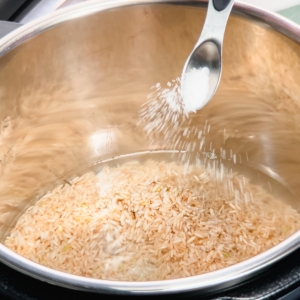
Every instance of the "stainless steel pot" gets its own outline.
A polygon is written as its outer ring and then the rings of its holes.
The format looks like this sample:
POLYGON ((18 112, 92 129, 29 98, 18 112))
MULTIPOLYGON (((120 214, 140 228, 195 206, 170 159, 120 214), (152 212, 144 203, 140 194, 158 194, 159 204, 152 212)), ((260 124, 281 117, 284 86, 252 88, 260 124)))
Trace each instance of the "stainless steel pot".
MULTIPOLYGON (((20 214, 44 192, 83 166, 115 155, 151 149, 143 131, 137 127, 138 111, 145 100, 151 86, 158 82, 164 83, 180 75, 184 62, 198 37, 205 17, 206 1, 95 1, 64 9, 18 29, 0 41, 0 122, 0 235, 2 243, 20 214)), ((206 118, 210 121, 212 133, 206 142, 218 145, 224 142, 224 127, 227 134, 224 149, 231 149, 243 159, 243 164, 253 170, 281 182, 285 188, 275 188, 273 192, 300 210, 300 158, 298 154, 300 147, 300 44, 300 28, 277 15, 237 2, 227 28, 224 45, 224 69, 220 87, 212 102, 193 117, 194 126, 202 126, 206 118)), ((300 235, 299 231, 281 243, 259 255, 236 265, 214 272, 182 279, 151 282, 124 282, 90 279, 59 272, 34 263, 14 253, 0 243, 0 260, 15 269, 44 281, 70 288, 98 292, 128 294, 157 294, 183 292, 193 292, 201 293, 219 290, 233 286, 253 276, 299 247, 300 235)), ((162 149, 158 139, 154 149, 162 149)), ((268 186, 269 178, 260 184, 268 186)))

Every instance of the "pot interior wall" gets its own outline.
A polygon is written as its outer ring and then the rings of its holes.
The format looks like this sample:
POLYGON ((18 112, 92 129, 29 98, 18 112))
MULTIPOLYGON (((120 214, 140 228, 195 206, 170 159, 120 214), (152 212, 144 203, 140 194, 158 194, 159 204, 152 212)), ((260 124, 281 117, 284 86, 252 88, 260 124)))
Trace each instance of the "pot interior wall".
MULTIPOLYGON (((155 143, 150 145, 142 126, 138 124, 140 107, 146 102, 151 87, 160 81, 163 86, 180 75, 183 65, 201 31, 205 15, 205 8, 156 4, 131 6, 100 12, 65 22, 42 32, 26 41, 0 58, 0 223, 0 237, 2 241, 19 215, 41 195, 56 185, 70 179, 81 167, 115 155, 147 150, 176 148, 172 141, 161 143, 161 136, 156 136, 155 143)), ((211 103, 202 110, 191 116, 189 125, 201 129, 207 120, 210 126, 210 132, 206 138, 204 148, 209 150, 211 142, 217 155, 221 147, 229 153, 231 149, 239 159, 235 169, 268 188, 272 178, 282 183, 284 188, 272 182, 272 192, 300 210, 300 159, 299 155, 300 143, 300 84, 300 45, 262 23, 235 14, 230 17, 225 37, 224 54, 224 67, 220 88, 211 103)))

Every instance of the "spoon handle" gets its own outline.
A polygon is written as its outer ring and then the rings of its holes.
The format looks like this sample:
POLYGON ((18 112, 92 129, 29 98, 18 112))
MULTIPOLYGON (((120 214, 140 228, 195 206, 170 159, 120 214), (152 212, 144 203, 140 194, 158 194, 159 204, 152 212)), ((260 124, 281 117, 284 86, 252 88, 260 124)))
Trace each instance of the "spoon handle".
POLYGON ((196 49, 200 44, 206 41, 212 41, 221 48, 223 41, 226 25, 235 0, 209 0, 207 14, 203 28, 200 36, 198 41, 195 46, 196 49))

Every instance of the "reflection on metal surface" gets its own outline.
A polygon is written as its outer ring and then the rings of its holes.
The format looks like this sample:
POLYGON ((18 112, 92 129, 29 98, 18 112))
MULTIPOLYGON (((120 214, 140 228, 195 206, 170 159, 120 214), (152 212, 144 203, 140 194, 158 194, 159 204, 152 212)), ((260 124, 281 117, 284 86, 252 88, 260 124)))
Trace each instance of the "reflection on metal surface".
MULTIPOLYGON (((2 137, 7 149, 12 149, 14 155, 3 168, 0 183, 0 230, 2 239, 14 220, 37 194, 48 190, 56 182, 74 170, 90 163, 102 155, 102 159, 110 158, 116 150, 121 154, 149 150, 150 146, 141 127, 137 126, 141 105, 145 103, 150 87, 160 81, 163 85, 180 75, 183 64, 198 38, 205 16, 204 1, 194 1, 193 7, 184 1, 152 4, 146 1, 140 2, 120 1, 98 1, 79 5, 75 8, 66 8, 47 18, 25 25, 0 41, 0 121, 11 120, 11 131, 2 137), (102 135, 108 127, 110 131, 109 137, 102 135), (103 146, 107 144, 107 152, 102 152, 103 146)), ((222 81, 214 98, 204 109, 191 117, 191 126, 203 127, 207 119, 211 127, 206 144, 213 143, 215 149, 232 150, 241 160, 241 166, 250 164, 271 176, 277 175, 294 197, 290 203, 298 208, 300 201, 300 105, 299 101, 300 87, 300 29, 286 20, 251 7, 238 3, 234 8, 235 15, 230 16, 224 42, 224 60, 222 81), (287 37, 273 29, 286 33, 287 37)), ((240 282, 299 247, 300 231, 284 242, 262 254, 239 264, 219 271, 179 280, 138 283, 99 280, 79 277, 48 269, 21 257, 0 244, 0 259, 12 267, 43 280, 72 288, 112 293, 136 293, 147 294, 218 290, 240 282)), ((159 138, 153 150, 161 148, 159 138)))
POLYGON ((94 155, 97 156, 103 155, 108 153, 110 154, 118 151, 119 150, 116 146, 117 143, 116 140, 115 132, 111 129, 106 129, 108 130, 103 130, 99 132, 95 132, 90 138, 91 146, 94 151, 94 155))

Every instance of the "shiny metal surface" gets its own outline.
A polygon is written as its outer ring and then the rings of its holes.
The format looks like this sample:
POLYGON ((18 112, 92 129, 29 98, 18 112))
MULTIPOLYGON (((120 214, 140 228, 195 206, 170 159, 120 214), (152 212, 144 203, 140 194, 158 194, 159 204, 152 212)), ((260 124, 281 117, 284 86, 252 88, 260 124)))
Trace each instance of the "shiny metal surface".
POLYGON ((192 52, 185 63, 182 74, 182 78, 181 81, 183 86, 183 90, 186 83, 186 73, 194 69, 201 69, 207 67, 209 70, 209 81, 206 99, 200 99, 199 104, 193 106, 198 110, 204 107, 213 97, 218 87, 220 81, 222 70, 222 55, 223 41, 226 25, 235 0, 230 0, 226 8, 220 12, 215 8, 213 0, 209 0, 207 13, 201 34, 192 52))
POLYGON ((64 7, 76 4, 81 2, 90 1, 88 0, 40 0, 35 6, 19 18, 16 21, 22 24, 26 24, 31 22, 41 17, 43 17, 55 11, 64 7))
POLYGON ((46 15, 54 11, 60 7, 64 1, 65 0, 42 0, 35 4, 35 6, 28 12, 25 15, 20 17, 17 21, 21 23, 22 24, 26 24, 38 18, 46 15))
MULTIPOLYGON (((148 1, 122 1, 96 1, 64 9, 18 29, 0 41, 0 118, 1 122, 0 143, 0 237, 2 242, 20 214, 38 198, 39 194, 50 189, 73 171, 93 162, 120 154, 149 150, 150 146, 143 130, 137 126, 139 108, 145 103, 150 87, 160 81, 163 85, 180 75, 185 60, 196 42, 205 18, 207 1, 148 1)), ((277 194, 300 211, 300 117, 300 44, 300 28, 279 16, 236 2, 229 20, 224 40, 223 63, 223 74, 217 93, 207 106, 193 116, 191 125, 203 126, 206 119, 211 126, 211 133, 206 143, 214 142, 215 148, 231 149, 242 158, 243 164, 273 178, 286 186, 290 196, 277 194)), ((259 255, 236 265, 210 273, 182 279, 152 282, 121 282, 91 279, 71 275, 46 268, 19 256, 0 244, 0 259, 9 266, 36 278, 66 287, 97 292, 128 294, 156 294, 194 291, 200 293, 220 290, 240 283, 299 247, 300 235, 299 231, 281 243, 259 255)), ((162 149, 159 140, 153 149, 162 149)))

